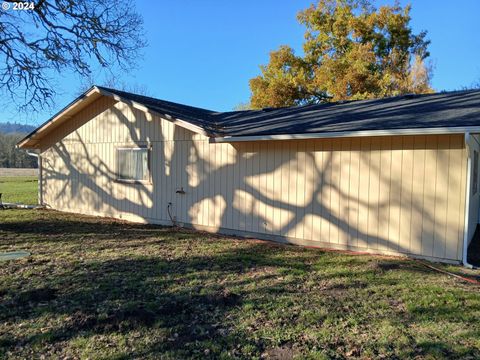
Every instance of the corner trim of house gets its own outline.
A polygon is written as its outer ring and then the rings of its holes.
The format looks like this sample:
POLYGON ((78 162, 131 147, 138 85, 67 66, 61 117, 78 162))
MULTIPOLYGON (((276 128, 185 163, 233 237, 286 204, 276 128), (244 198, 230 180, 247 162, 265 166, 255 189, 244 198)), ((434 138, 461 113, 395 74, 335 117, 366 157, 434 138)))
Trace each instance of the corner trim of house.
POLYGON ((472 138, 469 131, 465 131, 464 138, 467 158, 466 181, 465 200, 464 223, 463 245, 462 254, 462 262, 463 266, 471 269, 474 265, 469 264, 467 259, 468 251, 468 244, 469 240, 468 235, 470 208, 471 186, 471 168, 472 164, 471 153, 471 147, 470 142, 472 138))

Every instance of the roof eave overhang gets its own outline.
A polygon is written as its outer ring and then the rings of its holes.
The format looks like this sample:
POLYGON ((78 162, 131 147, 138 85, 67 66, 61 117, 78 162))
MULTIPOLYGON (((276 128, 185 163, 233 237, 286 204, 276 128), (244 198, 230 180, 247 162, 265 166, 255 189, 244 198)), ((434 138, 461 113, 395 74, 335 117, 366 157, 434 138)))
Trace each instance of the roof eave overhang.
POLYGON ((159 112, 151 109, 140 103, 124 98, 106 90, 94 86, 80 96, 54 116, 17 143, 16 148, 33 149, 39 148, 40 140, 52 130, 72 117, 82 109, 101 96, 105 96, 126 104, 149 114, 158 116, 195 133, 210 137, 213 135, 202 128, 182 119, 177 118, 168 114, 159 112))
POLYGON ((212 138, 210 141, 216 143, 250 142, 253 141, 267 141, 316 139, 342 138, 351 137, 364 137, 387 136, 416 135, 430 135, 453 134, 463 134, 467 132, 474 133, 480 133, 480 126, 473 126, 471 127, 446 127, 424 128, 409 128, 401 129, 379 130, 368 130, 350 131, 328 132, 310 133, 288 134, 266 135, 238 136, 228 136, 212 138))
POLYGON ((195 133, 210 137, 213 135, 206 130, 187 121, 173 116, 169 114, 153 110, 142 104, 122 97, 106 90, 97 88, 102 95, 111 97, 116 100, 131 106, 144 112, 147 114, 155 115, 165 119, 171 122, 195 133))
POLYGON ((16 145, 17 148, 32 149, 38 148, 38 144, 46 131, 55 128, 73 116, 73 114, 79 111, 101 96, 98 88, 92 87, 59 112, 21 140, 16 145), (85 103, 86 99, 89 102, 85 103))

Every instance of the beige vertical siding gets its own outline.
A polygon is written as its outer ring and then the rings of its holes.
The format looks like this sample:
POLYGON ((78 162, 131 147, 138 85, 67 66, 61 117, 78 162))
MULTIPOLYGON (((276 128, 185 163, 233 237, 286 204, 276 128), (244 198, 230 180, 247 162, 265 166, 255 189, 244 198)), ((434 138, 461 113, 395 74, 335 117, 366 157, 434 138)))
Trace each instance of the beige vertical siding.
POLYGON ((167 205, 171 203, 171 214, 177 222, 211 230, 253 233, 260 237, 272 237, 305 244, 374 252, 400 253, 447 260, 461 260, 463 232, 466 159, 462 136, 407 136, 212 144, 204 136, 192 133, 167 121, 102 97, 58 129, 42 144, 44 199, 52 208, 82 213, 169 224, 167 205), (117 146, 152 145, 152 182, 148 184, 128 184, 115 181, 117 146), (184 188, 184 195, 175 192, 184 188))

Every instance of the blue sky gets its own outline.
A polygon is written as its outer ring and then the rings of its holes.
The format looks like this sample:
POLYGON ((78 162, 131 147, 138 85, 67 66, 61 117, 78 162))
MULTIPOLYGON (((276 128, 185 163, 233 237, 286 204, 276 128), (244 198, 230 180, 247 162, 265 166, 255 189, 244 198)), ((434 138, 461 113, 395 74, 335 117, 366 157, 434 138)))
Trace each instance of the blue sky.
MULTIPOLYGON (((221 111, 231 110, 234 106, 249 99, 248 80, 259 73, 259 65, 268 62, 269 52, 284 43, 301 52, 304 29, 296 20, 296 12, 309 6, 313 2, 301 0, 291 1, 265 0, 223 1, 219 0, 149 1, 137 1, 137 10, 144 18, 148 46, 144 51, 143 59, 139 61, 138 67, 122 77, 123 82, 145 87, 150 95, 158 98, 221 111)), ((431 41, 430 52, 434 67, 433 86, 435 90, 454 90, 467 86, 480 79, 480 22, 478 18, 480 11, 480 0, 445 1, 418 0, 412 2, 412 26, 415 32, 426 30, 431 41)), ((55 111, 47 111, 29 116, 28 121, 11 112, 0 112, 0 119, 38 124, 44 121, 54 112, 68 103, 78 94, 80 80, 72 75, 64 74, 57 79, 61 93, 57 98, 55 111)), ((393 1, 377 0, 376 6, 393 3, 393 1)), ((410 2, 401 1, 402 6, 410 2)))

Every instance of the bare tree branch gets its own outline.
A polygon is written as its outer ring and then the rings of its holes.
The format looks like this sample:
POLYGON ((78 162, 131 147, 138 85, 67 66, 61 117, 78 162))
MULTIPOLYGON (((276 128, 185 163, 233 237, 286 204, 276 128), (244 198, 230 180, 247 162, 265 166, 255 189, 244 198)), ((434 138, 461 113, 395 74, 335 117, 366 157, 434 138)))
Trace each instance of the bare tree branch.
POLYGON ((0 90, 9 96, 4 101, 13 101, 19 109, 29 111, 42 109, 51 105, 55 94, 55 89, 52 85, 51 74, 61 75, 64 71, 69 70, 87 78, 97 64, 106 69, 117 66, 123 70, 130 69, 137 61, 141 50, 146 44, 144 38, 142 17, 132 9, 132 2, 125 0, 112 1, 102 0, 43 0, 36 3, 34 10, 13 11, 7 10, 0 12, 0 90))

